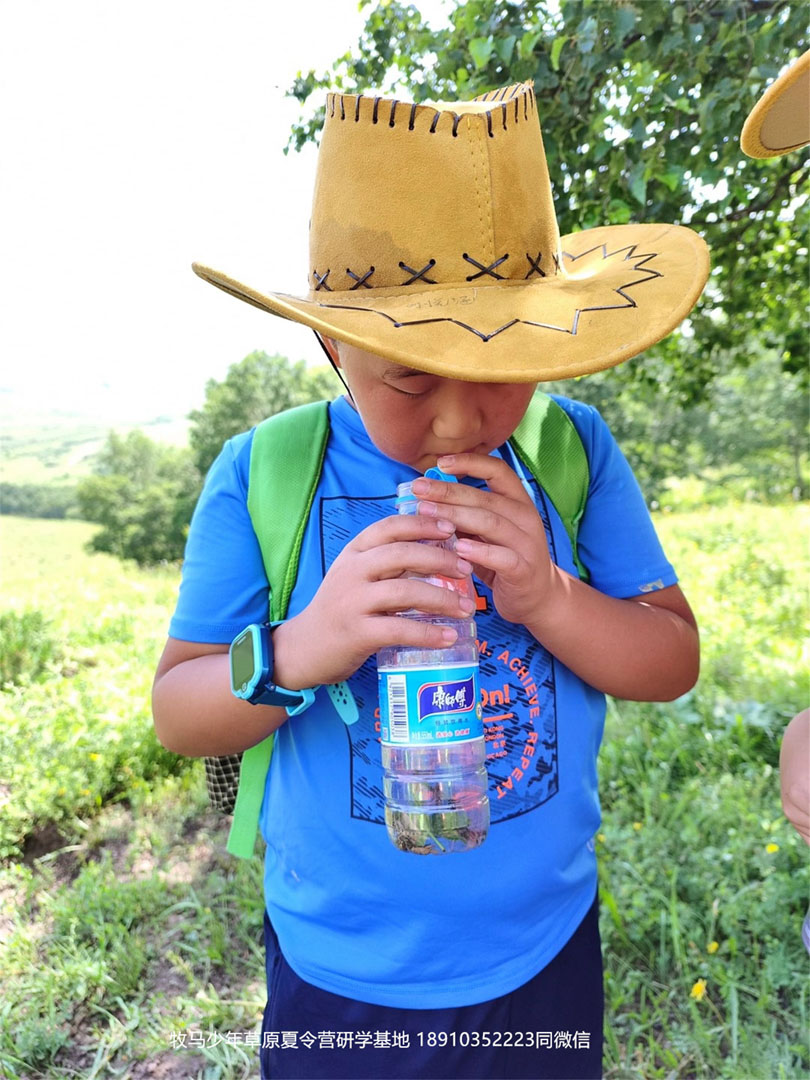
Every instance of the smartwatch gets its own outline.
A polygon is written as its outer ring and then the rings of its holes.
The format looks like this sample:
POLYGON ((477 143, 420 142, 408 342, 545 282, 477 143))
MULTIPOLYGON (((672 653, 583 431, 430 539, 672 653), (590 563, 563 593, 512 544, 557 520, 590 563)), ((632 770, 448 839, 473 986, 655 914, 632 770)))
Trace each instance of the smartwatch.
POLYGON ((270 624, 250 624, 232 642, 229 649, 231 688, 235 696, 252 704, 264 704, 284 707, 290 717, 305 711, 315 699, 315 689, 288 690, 275 684, 273 680, 273 651, 270 624))

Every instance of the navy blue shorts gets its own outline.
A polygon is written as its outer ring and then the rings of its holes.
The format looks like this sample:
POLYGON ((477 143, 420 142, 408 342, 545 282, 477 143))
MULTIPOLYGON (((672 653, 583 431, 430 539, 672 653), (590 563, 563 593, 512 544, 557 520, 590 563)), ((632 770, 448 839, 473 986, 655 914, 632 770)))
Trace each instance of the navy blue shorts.
POLYGON ((297 977, 283 957, 270 922, 265 915, 265 934, 268 999, 262 1026, 261 1071, 262 1079, 328 1078, 345 1080, 411 1078, 506 1080, 554 1078, 599 1078, 602 1074, 603 983, 597 900, 563 950, 531 981, 511 993, 477 1005, 437 1009, 405 1009, 363 1003, 319 989, 297 977))

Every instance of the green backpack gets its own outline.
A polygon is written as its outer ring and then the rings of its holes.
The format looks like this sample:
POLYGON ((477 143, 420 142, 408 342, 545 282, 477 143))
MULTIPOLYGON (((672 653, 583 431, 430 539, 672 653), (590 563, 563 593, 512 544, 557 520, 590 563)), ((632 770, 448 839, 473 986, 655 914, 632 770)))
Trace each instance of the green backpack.
MULTIPOLYGON (((269 584, 269 621, 284 619, 296 578, 302 542, 322 468, 329 433, 328 406, 324 401, 301 406, 268 418, 257 426, 251 451, 247 508, 259 543, 269 584)), ((509 441, 522 462, 551 499, 566 529, 580 577, 587 581, 588 575, 577 554, 577 531, 586 503, 590 478, 587 457, 579 435, 565 411, 546 394, 536 392, 519 427, 509 441)), ((274 739, 273 734, 241 755, 234 815, 227 846, 229 853, 246 859, 252 856, 274 739)), ((207 770, 221 759, 206 759, 207 770)))

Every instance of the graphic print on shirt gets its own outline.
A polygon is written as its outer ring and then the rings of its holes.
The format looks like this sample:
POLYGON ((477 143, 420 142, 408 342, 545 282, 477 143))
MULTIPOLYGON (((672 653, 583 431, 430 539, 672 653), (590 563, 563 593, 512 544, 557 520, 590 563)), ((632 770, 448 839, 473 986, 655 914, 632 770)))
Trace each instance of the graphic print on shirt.
MULTIPOLYGON (((492 824, 535 810, 556 794, 559 785, 554 660, 545 648, 526 633, 521 634, 495 610, 489 588, 475 578, 475 587, 481 601, 475 614, 480 658, 480 677, 492 824)), ((384 824, 377 670, 373 656, 348 680, 360 713, 360 721, 345 729, 350 749, 351 817, 384 824)), ((323 497, 319 505, 319 530, 324 575, 345 545, 370 524, 395 512, 394 495, 388 497, 360 498, 345 496, 323 497)), ((535 481, 530 480, 553 560, 556 554, 544 497, 535 481)))

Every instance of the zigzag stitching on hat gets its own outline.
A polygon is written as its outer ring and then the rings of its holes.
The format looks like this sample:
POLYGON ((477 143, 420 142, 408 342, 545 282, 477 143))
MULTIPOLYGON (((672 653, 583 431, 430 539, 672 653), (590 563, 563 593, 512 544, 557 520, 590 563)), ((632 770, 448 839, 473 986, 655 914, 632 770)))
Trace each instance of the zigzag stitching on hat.
MULTIPOLYGON (((399 321, 386 313, 372 308, 357 308, 350 305, 346 305, 317 302, 320 307, 357 311, 363 311, 384 317, 396 328, 442 322, 450 322, 472 333, 485 343, 514 326, 519 324, 552 330, 576 336, 581 314, 592 311, 606 311, 637 307, 635 300, 624 291, 664 275, 660 272, 644 267, 643 264, 656 257, 658 253, 650 252, 639 256, 634 269, 642 271, 646 276, 639 280, 627 282, 613 290, 625 300, 624 304, 603 305, 576 309, 570 328, 539 322, 516 318, 489 334, 451 317, 441 316, 435 318, 399 321)), ((574 261, 601 248, 604 260, 626 251, 623 261, 628 261, 633 256, 638 245, 629 245, 625 248, 619 248, 614 252, 607 253, 607 244, 600 244, 577 255, 566 252, 561 253, 574 261)))
MULTIPOLYGON (((635 256, 638 244, 631 244, 609 252, 607 243, 601 243, 576 255, 563 250, 562 255, 574 262, 601 248, 603 260, 614 257, 626 251, 623 261, 627 261, 634 257, 639 260, 636 264, 637 268, 658 255, 655 251, 635 256)), ((657 276, 663 276, 659 271, 646 271, 657 276)))
MULTIPOLYGON (((322 304, 318 306, 353 311, 361 310, 384 317, 397 329, 407 326, 425 325, 430 323, 449 322, 459 326, 480 338, 483 342, 487 342, 498 335, 516 324, 525 321, 516 318, 489 334, 483 332, 456 319, 448 317, 438 317, 400 322, 384 312, 369 308, 358 309, 349 305, 329 304, 322 304)), ((551 326, 547 328, 562 330, 567 333, 563 328, 551 326)))

